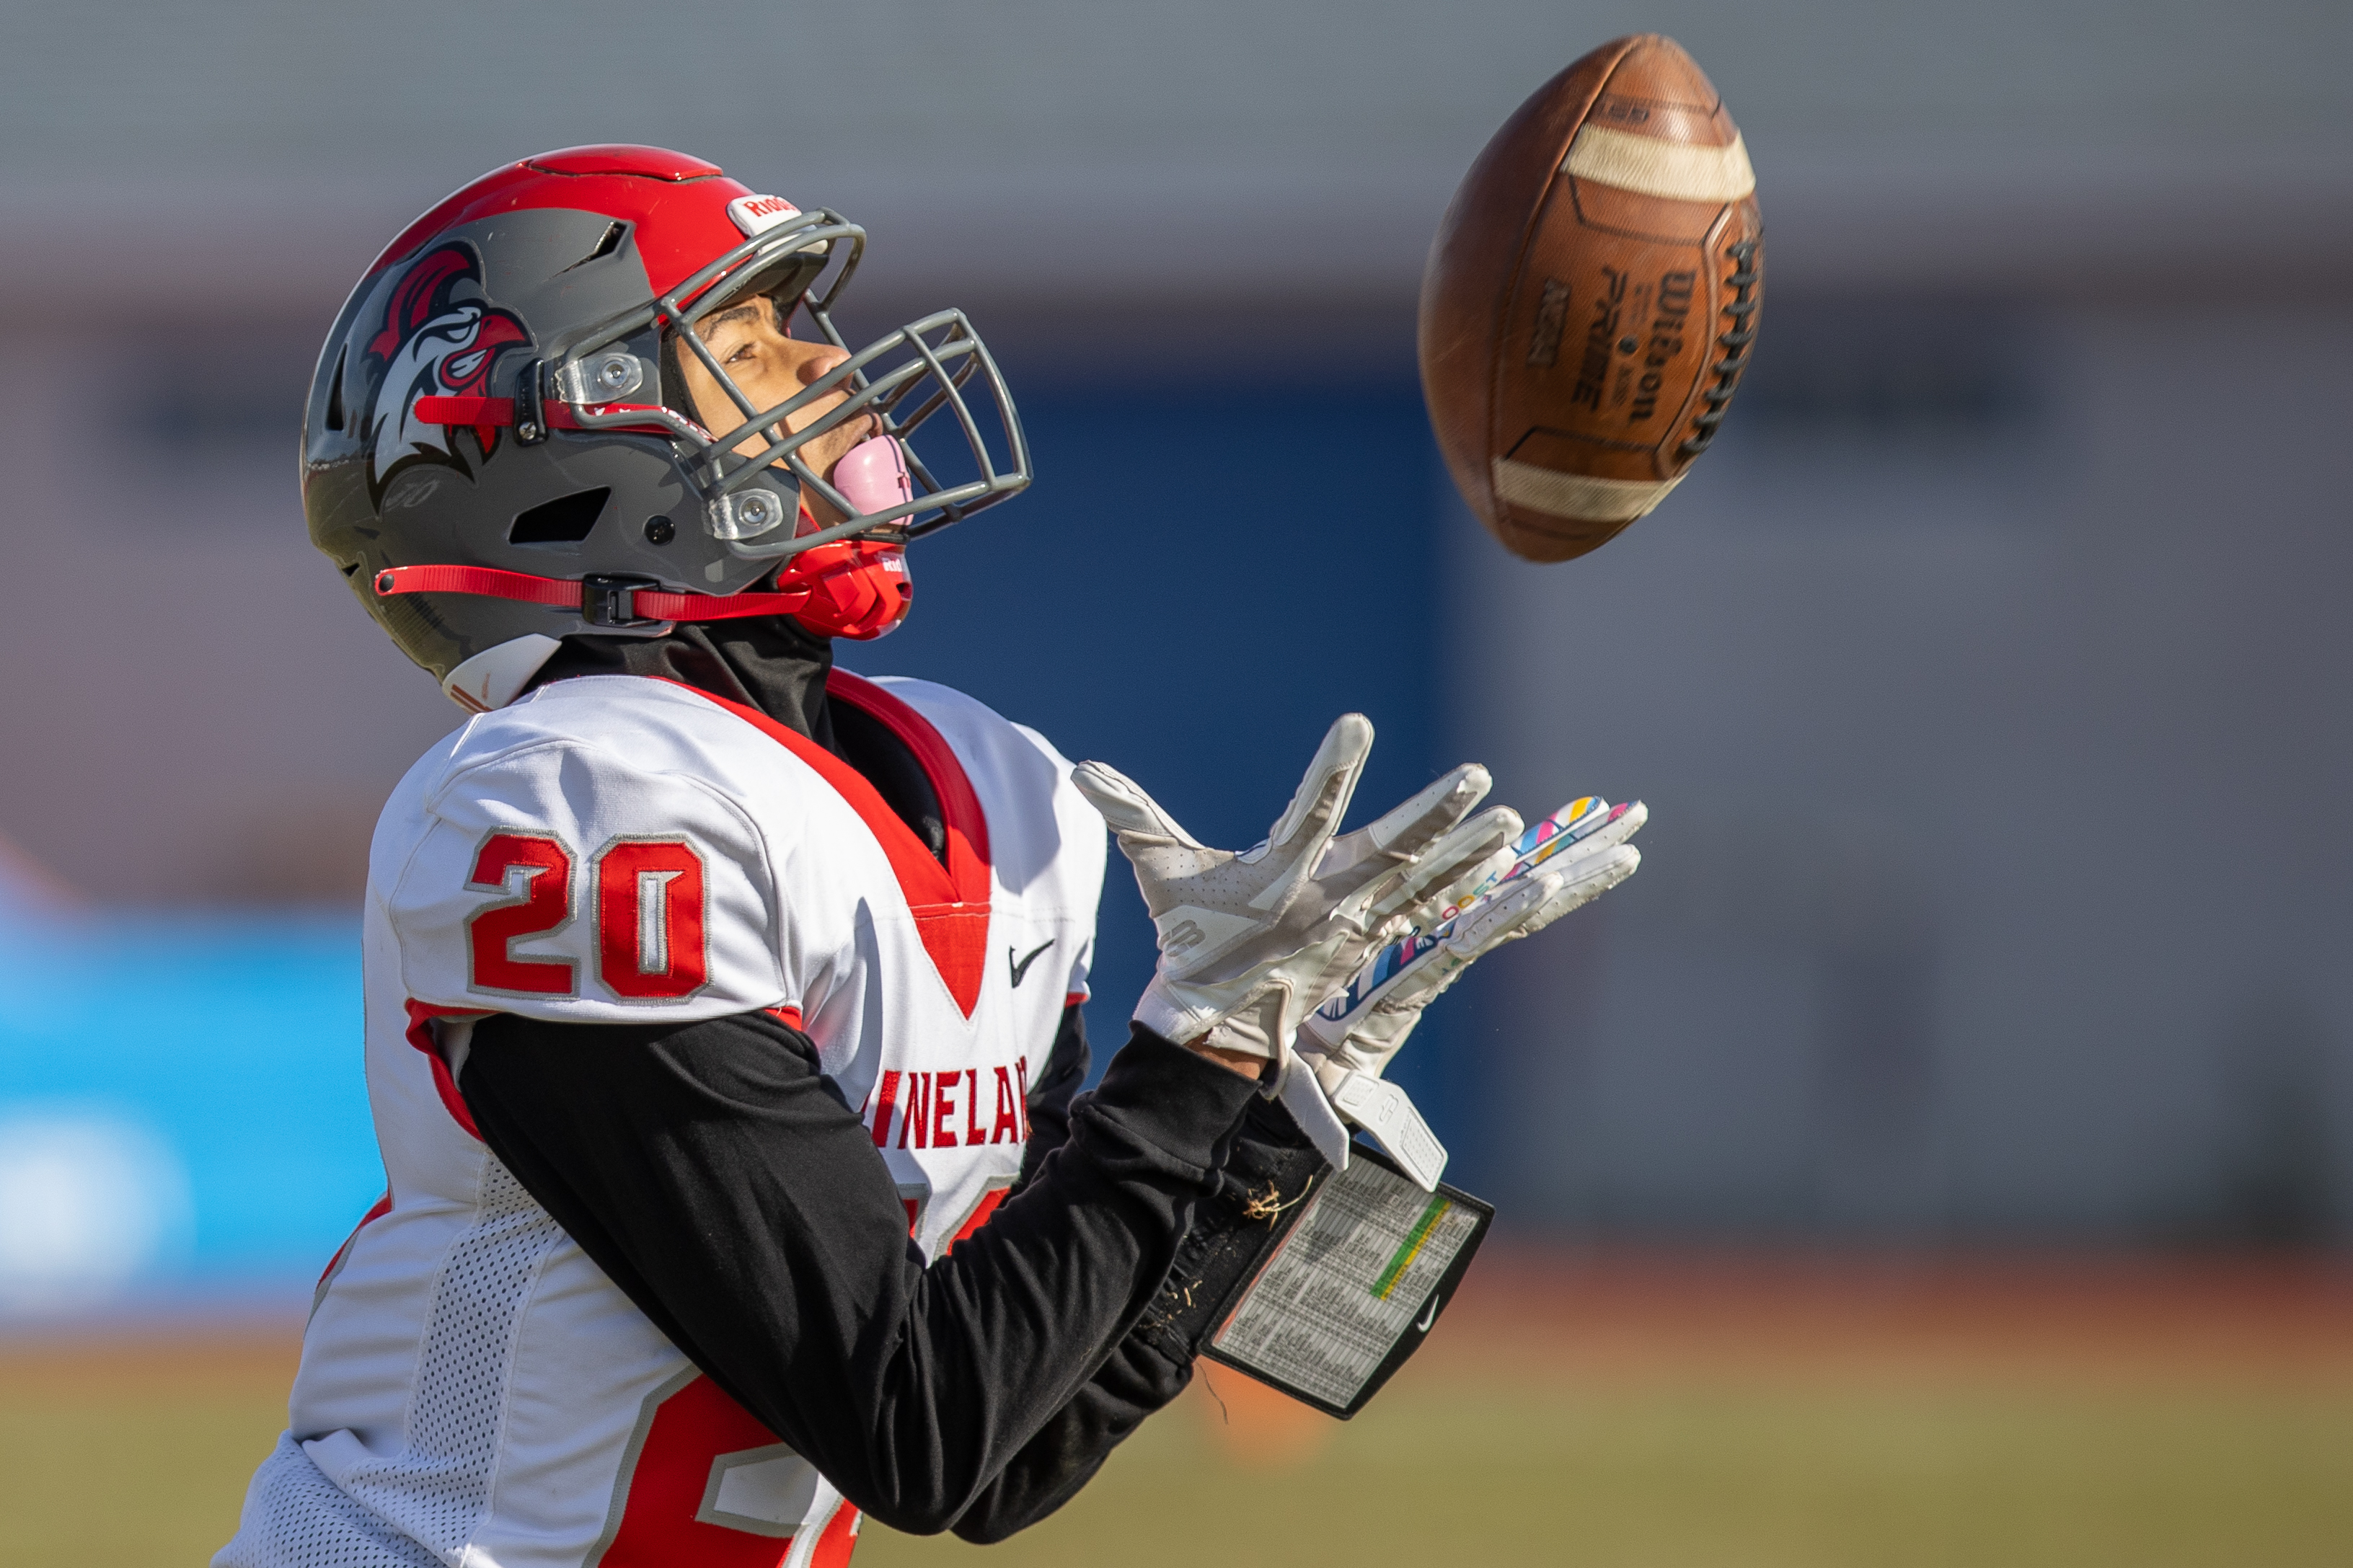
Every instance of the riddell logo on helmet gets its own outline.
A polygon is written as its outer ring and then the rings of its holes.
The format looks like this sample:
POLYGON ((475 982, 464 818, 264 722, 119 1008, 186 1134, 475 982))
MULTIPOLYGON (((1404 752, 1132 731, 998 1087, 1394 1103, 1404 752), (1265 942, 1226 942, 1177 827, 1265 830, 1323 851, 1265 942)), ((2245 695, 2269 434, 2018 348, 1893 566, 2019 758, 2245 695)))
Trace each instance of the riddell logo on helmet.
POLYGON ((728 204, 727 215, 745 236, 754 235, 798 215, 798 209, 779 197, 764 194, 735 198, 728 204))
MULTIPOLYGON (((392 290, 384 321, 365 344, 366 358, 382 367, 368 420, 370 490, 379 498, 395 474, 420 462, 472 471, 457 448, 456 429, 418 420, 417 401, 427 396, 485 396, 495 359, 503 348, 531 344, 531 336, 517 315, 491 305, 482 295, 480 258, 472 244, 458 239, 437 247, 413 263, 392 290)), ((500 440, 496 424, 473 426, 480 457, 487 458, 500 440)))

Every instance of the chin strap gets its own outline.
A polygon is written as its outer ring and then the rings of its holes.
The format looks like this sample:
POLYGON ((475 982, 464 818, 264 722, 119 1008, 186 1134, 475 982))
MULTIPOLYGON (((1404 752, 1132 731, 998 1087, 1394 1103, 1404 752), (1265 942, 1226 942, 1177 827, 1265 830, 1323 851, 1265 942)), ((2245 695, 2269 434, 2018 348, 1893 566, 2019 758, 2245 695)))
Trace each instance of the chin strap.
POLYGON ((696 622, 795 614, 807 605, 809 589, 719 595, 664 591, 643 580, 594 575, 576 580, 553 579, 491 568, 457 565, 420 565, 389 568, 377 573, 372 583, 376 595, 385 597, 415 593, 452 593, 492 597, 562 609, 576 609, 589 625, 599 626, 640 626, 665 621, 696 622))

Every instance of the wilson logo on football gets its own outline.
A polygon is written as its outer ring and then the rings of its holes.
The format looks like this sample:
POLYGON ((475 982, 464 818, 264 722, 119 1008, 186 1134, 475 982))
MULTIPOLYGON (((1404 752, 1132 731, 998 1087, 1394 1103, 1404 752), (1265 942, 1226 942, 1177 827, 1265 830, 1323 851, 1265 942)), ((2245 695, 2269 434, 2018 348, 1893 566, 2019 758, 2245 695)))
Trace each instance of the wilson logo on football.
MULTIPOLYGON (((490 303, 481 294, 481 260, 470 243, 452 240, 414 262, 392 291, 383 324, 367 343, 367 357, 381 367, 368 424, 370 491, 378 498, 393 475, 418 462, 437 463, 470 474, 453 429, 418 418, 417 405, 423 397, 485 395, 493 365, 501 350, 532 342, 520 318, 490 303)), ((480 453, 485 458, 496 447, 499 429, 488 425, 473 427, 480 453)))

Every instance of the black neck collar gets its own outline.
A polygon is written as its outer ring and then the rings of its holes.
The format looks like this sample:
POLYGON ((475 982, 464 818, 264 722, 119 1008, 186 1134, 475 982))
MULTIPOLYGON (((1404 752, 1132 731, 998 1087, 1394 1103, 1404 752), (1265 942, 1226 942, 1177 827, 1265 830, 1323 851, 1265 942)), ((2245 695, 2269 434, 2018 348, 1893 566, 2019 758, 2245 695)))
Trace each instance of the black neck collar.
POLYGON ((756 710, 830 751, 838 752, 825 684, 833 664, 832 640, 809 632, 784 616, 681 625, 664 637, 644 638, 578 635, 566 637, 531 683, 533 688, 572 677, 622 674, 669 679, 756 710))

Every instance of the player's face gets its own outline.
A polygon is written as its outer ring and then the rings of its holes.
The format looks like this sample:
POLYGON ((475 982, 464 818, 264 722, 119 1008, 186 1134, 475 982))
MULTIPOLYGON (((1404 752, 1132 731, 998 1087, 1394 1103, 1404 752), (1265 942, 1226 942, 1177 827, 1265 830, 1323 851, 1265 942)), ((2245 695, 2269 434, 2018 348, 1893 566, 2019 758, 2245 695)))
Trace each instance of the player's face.
MULTIPOLYGON (((849 358, 847 352, 830 344, 795 340, 780 324, 772 300, 763 295, 729 307, 698 323, 695 330, 755 410, 765 411, 782 404, 849 358)), ((696 419, 708 429, 723 433, 744 423, 740 412, 698 356, 683 352, 677 358, 696 419)), ((879 432, 879 424, 871 414, 849 419, 799 447, 799 457, 814 472, 825 477, 850 448, 879 432)), ((847 399, 848 392, 836 390, 786 416, 785 424, 793 433, 805 429, 847 399)), ((835 520, 820 496, 806 497, 820 523, 835 520)), ((756 454, 765 446, 763 437, 750 436, 734 449, 746 455, 756 454)))

